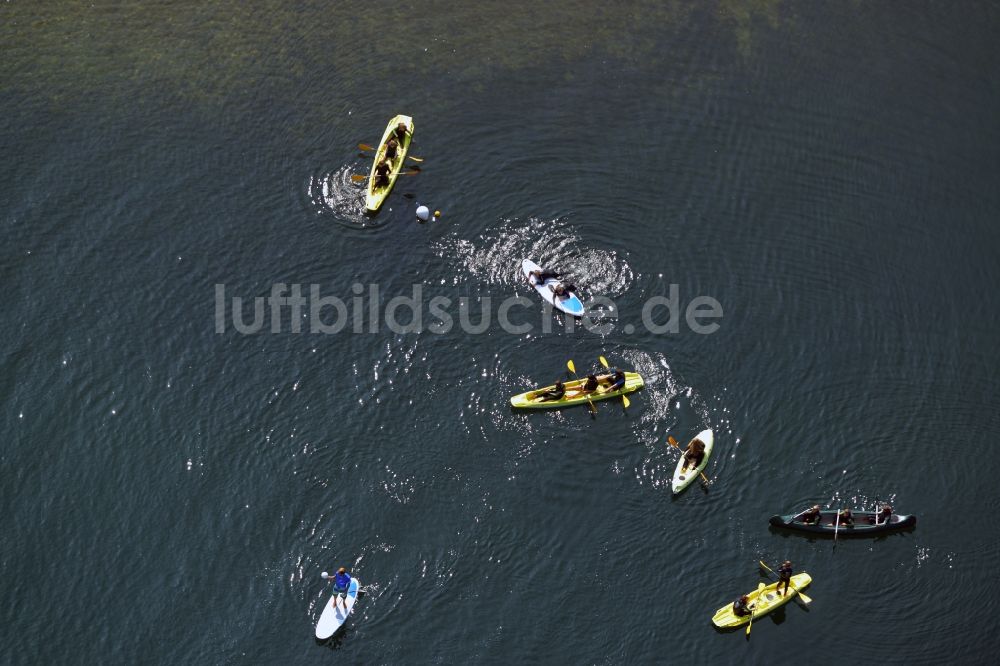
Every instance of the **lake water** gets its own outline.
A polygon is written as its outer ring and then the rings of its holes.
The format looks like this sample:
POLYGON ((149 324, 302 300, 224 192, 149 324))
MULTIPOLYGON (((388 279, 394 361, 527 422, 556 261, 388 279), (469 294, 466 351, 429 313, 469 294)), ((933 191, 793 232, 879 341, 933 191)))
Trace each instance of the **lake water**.
POLYGON ((998 611, 997 477, 1000 239, 999 9, 990 3, 501 3, 226 3, 8 3, 0 6, 1 336, 3 577, 1 662, 8 663, 777 663, 992 663, 998 611), (468 299, 474 323, 488 298, 495 318, 481 334, 452 330, 312 332, 308 307, 295 334, 287 307, 251 335, 232 326, 231 298, 243 298, 245 319, 278 282, 350 300, 376 284, 383 304, 420 286, 424 298, 468 299), (601 356, 646 378, 626 412, 617 400, 555 412, 514 413, 509 396, 568 376, 566 361, 590 372, 601 356), (883 499, 920 519, 915 530, 874 539, 812 539, 769 529, 768 518, 816 504, 870 508, 883 499), (790 560, 813 577, 808 611, 793 603, 755 622, 750 640, 712 627, 714 611, 758 585, 757 560, 790 560), (371 168, 356 144, 373 144, 397 112, 413 116, 420 173, 402 177, 377 217, 362 214, 362 189, 349 178, 371 168), (568 272, 586 301, 614 301, 596 309, 610 330, 588 331, 546 314, 519 272, 523 257, 568 272), (347 565, 368 589, 336 643, 317 646, 312 630, 329 593, 319 572, 347 565), (681 309, 703 295, 721 306, 717 332, 653 332, 641 322, 643 307, 674 288, 681 309), (706 427, 716 432, 707 492, 696 485, 673 499, 669 481, 678 456, 666 437, 685 442, 706 427), (533 331, 508 334, 495 321, 499 304, 511 295, 530 299, 510 314, 533 331), (443 213, 434 223, 414 222, 418 202, 443 213), (217 284, 229 317, 217 333, 217 284))

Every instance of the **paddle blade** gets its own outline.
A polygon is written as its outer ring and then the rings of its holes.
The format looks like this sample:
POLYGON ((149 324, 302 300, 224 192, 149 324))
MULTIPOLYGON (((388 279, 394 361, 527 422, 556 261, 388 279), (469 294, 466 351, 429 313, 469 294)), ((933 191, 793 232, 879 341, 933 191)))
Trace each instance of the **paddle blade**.
POLYGON ((407 158, 412 160, 416 162, 423 162, 424 160, 425 159, 414 156, 408 155, 407 158))
POLYGON ((812 599, 800 591, 798 594, 799 598, 807 605, 811 603, 812 599))
POLYGON ((773 574, 774 574, 774 571, 767 565, 762 561, 759 561, 759 565, 762 569, 768 573, 773 574))
POLYGON ((357 147, 361 150, 369 151, 373 151, 376 149, 364 143, 359 143, 357 147))
POLYGON ((669 445, 673 447, 678 448, 678 444, 676 439, 672 436, 668 436, 668 441, 669 445))
POLYGON ((352 174, 351 177, 352 182, 358 183, 363 182, 368 178, 364 175, 360 174, 352 174))
POLYGON ((602 355, 598 357, 600 361, 603 366, 603 367, 608 368, 610 367, 606 358, 602 355))
POLYGON ((575 365, 572 359, 571 359, 567 361, 567 367, 571 373, 576 374, 575 365))
POLYGON ((622 396, 623 407, 627 409, 630 405, 630 401, 627 396, 623 395, 622 396))

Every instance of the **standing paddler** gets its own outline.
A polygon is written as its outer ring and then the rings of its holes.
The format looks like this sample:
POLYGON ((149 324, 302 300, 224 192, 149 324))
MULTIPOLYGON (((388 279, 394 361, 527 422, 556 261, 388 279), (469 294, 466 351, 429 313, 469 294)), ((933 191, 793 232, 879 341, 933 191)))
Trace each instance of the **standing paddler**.
POLYGON ((336 609, 338 600, 344 597, 343 605, 345 614, 347 609, 346 602, 346 596, 351 583, 351 577, 344 567, 340 567, 333 579, 333 604, 336 609))
POLYGON ((785 560, 778 569, 779 581, 776 589, 777 595, 783 595, 783 594, 780 590, 782 582, 785 586, 784 593, 787 594, 793 570, 792 563, 790 560, 785 560))

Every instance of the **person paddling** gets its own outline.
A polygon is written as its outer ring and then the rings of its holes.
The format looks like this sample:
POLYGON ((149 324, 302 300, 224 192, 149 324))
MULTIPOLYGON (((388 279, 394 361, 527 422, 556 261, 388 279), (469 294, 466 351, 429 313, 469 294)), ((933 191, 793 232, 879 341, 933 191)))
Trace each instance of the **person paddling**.
POLYGON ((407 128, 406 123, 400 122, 397 126, 393 132, 393 137, 401 143, 404 141, 409 132, 407 128))
POLYGON ((820 505, 815 505, 801 515, 802 522, 806 524, 817 524, 822 520, 820 505))
POLYGON ((560 279, 560 273, 553 271, 540 270, 538 271, 529 271, 529 283, 543 285, 545 281, 549 279, 560 279))
POLYGON ((561 380, 557 380, 552 388, 538 392, 533 397, 533 399, 539 401, 553 401, 560 400, 565 394, 565 390, 563 382, 561 380))
POLYGON ((556 296, 562 300, 567 300, 571 298, 572 294, 577 288, 573 285, 564 285, 560 283, 555 285, 550 285, 550 288, 556 296))
POLYGON ((599 390, 603 393, 617 391, 623 388, 626 382, 626 374, 620 370, 615 368, 613 373, 603 376, 608 385, 599 390))
POLYGON ((390 138, 386 144, 385 157, 388 160, 393 160, 397 157, 399 144, 395 138, 390 138))
POLYGON ((748 595, 743 595, 733 602, 733 613, 739 617, 744 617, 752 612, 748 603, 749 601, 748 595))
POLYGON ((571 394, 567 392, 567 397, 578 397, 595 391, 598 387, 598 381, 595 375, 589 374, 583 384, 583 385, 576 389, 571 394))
POLYGON ((389 183, 389 177, 390 167, 388 163, 384 158, 375 166, 375 177, 374 188, 386 187, 389 183))
POLYGON ((775 591, 781 596, 784 596, 780 590, 782 582, 785 585, 784 592, 786 595, 789 587, 793 569, 791 561, 787 560, 782 563, 778 570, 779 580, 775 591))
POLYGON ((691 468, 697 468, 701 463, 704 458, 705 445, 701 440, 696 438, 688 446, 684 454, 685 463, 681 470, 691 468))
POLYGON ((889 505, 883 505, 883 506, 879 513, 874 517, 869 517, 868 522, 879 525, 887 523, 890 521, 892 514, 892 507, 889 505))
POLYGON ((347 609, 346 602, 346 596, 352 579, 344 567, 340 567, 337 572, 333 580, 333 599, 334 607, 337 608, 337 601, 342 597, 344 597, 343 605, 345 613, 347 609))
POLYGON ((839 512, 839 525, 846 527, 854 527, 854 520, 853 515, 850 509, 845 507, 844 509, 839 512))

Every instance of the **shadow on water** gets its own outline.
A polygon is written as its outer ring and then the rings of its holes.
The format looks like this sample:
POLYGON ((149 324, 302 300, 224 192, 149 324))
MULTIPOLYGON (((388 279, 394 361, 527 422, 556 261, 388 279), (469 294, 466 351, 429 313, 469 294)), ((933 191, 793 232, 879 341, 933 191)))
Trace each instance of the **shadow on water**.
MULTIPOLYGON (((888 532, 882 532, 874 534, 854 533, 841 531, 838 535, 838 539, 845 539, 854 540, 867 539, 878 542, 894 537, 907 535, 913 532, 916 526, 911 526, 898 528, 888 532)), ((814 543, 819 540, 824 541, 833 541, 834 534, 803 532, 769 525, 769 532, 773 535, 789 538, 806 539, 810 543, 814 543)))
POLYGON ((337 650, 342 646, 344 641, 353 631, 353 629, 347 627, 346 622, 334 635, 326 639, 315 638, 315 641, 318 646, 323 646, 333 650, 337 650))

